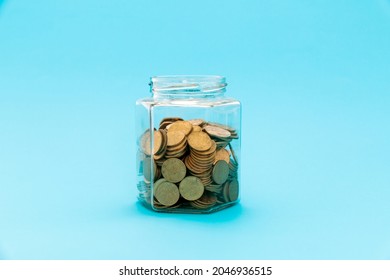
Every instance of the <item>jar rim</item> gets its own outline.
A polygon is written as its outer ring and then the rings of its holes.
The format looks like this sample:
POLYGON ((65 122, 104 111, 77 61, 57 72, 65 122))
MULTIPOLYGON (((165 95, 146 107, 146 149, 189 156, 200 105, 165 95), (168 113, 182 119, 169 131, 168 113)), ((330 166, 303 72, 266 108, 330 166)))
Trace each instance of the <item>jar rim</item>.
POLYGON ((197 93, 209 93, 211 94, 220 92, 224 92, 227 85, 225 76, 215 75, 162 75, 160 76, 154 76, 150 78, 150 88, 153 93, 163 94, 167 94, 179 92, 197 93))

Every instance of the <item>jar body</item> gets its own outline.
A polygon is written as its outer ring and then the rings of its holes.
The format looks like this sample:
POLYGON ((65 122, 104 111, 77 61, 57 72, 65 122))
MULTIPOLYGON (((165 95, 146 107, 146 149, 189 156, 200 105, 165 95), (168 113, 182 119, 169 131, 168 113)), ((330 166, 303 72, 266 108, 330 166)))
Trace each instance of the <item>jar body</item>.
POLYGON ((138 199, 144 205, 156 211, 165 212, 188 213, 208 213, 220 210, 235 204, 240 199, 241 111, 240 101, 225 97, 222 90, 207 92, 203 89, 192 91, 177 89, 168 93, 138 100, 136 110, 137 156, 136 160, 138 199))

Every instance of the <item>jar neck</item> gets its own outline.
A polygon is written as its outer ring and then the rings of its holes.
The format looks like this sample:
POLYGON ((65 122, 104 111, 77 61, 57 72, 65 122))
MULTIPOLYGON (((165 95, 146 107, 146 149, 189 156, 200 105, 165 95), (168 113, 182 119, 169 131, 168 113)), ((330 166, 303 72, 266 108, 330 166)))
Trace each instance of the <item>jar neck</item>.
POLYGON ((226 90, 226 79, 221 76, 155 76, 150 79, 150 90, 154 98, 213 98, 223 96, 226 90))

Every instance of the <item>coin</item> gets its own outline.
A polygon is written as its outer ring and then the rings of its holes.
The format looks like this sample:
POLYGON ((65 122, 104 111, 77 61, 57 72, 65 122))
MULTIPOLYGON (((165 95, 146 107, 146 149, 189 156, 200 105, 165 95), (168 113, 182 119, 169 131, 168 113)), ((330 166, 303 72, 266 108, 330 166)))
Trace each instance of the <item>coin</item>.
POLYGON ((199 158, 192 156, 191 155, 189 161, 195 166, 206 168, 210 168, 214 162, 214 157, 206 158, 199 158))
POLYGON ((216 195, 210 192, 206 192, 206 190, 203 195, 198 199, 194 201, 191 201, 190 204, 194 207, 200 209, 205 209, 210 208, 216 204, 217 200, 216 195))
POLYGON ((182 143, 185 139, 186 135, 181 131, 168 131, 167 134, 167 146, 176 146, 182 143))
POLYGON ((178 202, 180 195, 179 191, 176 185, 170 182, 166 181, 161 183, 160 183, 154 194, 155 197, 158 202, 165 206, 171 206, 178 202))
POLYGON ((168 118, 163 118, 160 122, 160 124, 164 122, 171 122, 171 123, 181 120, 179 121, 183 121, 183 119, 179 117, 166 117, 168 118))
POLYGON ((191 131, 196 132, 202 131, 202 128, 200 126, 194 125, 193 126, 193 130, 191 131))
POLYGON ((229 126, 218 123, 212 122, 208 122, 208 125, 216 126, 221 128, 225 130, 228 130, 229 132, 233 132, 237 131, 233 128, 229 126))
POLYGON ((186 167, 184 163, 180 160, 176 158, 168 158, 163 164, 161 169, 163 177, 170 182, 177 183, 181 181, 185 177, 186 173, 186 167))
POLYGON ((200 126, 206 122, 202 119, 191 119, 193 120, 188 120, 188 122, 192 124, 194 126, 200 126))
POLYGON ((145 157, 145 158, 143 161, 143 174, 146 181, 147 182, 153 181, 155 177, 156 179, 157 170, 157 166, 155 162, 149 157, 145 157))
POLYGON ((217 151, 215 157, 215 161, 214 163, 219 160, 223 160, 227 162, 228 164, 230 161, 230 155, 228 151, 226 149, 222 148, 218 150, 217 151))
POLYGON ((171 158, 180 158, 180 159, 185 155, 186 151, 187 150, 183 150, 183 151, 172 154, 167 154, 164 156, 168 159, 171 158))
POLYGON ((168 131, 179 131, 183 132, 186 136, 189 135, 192 130, 192 124, 186 121, 176 121, 169 126, 168 131))
MULTIPOLYGON (((148 130, 142 135, 141 140, 141 148, 144 153, 149 156, 152 154, 151 147, 151 134, 149 130, 148 130)), ((160 150, 162 142, 162 138, 161 133, 160 131, 154 131, 154 134, 153 153, 155 153, 160 150)))
POLYGON ((187 143, 186 139, 183 139, 185 140, 180 143, 176 145, 172 146, 168 146, 167 149, 167 153, 174 153, 180 151, 181 151, 187 147, 187 143))
POLYGON ((163 178, 160 179, 155 182, 154 181, 153 188, 154 193, 158 187, 162 182, 166 182, 167 180, 163 178))
POLYGON ((212 141, 208 135, 206 133, 202 132, 194 132, 189 135, 187 140, 190 147, 198 151, 204 151, 209 150, 212 145, 212 141))
POLYGON ((223 194, 222 192, 223 200, 226 202, 230 202, 229 191, 229 189, 230 181, 226 181, 226 182, 223 187, 223 194))
POLYGON ((234 180, 231 181, 229 185, 229 200, 232 201, 236 201, 238 198, 239 190, 238 185, 238 181, 234 179, 234 180))
POLYGON ((229 163, 229 177, 232 178, 237 178, 238 168, 238 166, 234 159, 231 159, 229 163))
POLYGON ((202 164, 198 162, 195 161, 192 157, 188 156, 185 159, 185 164, 189 166, 187 167, 191 170, 190 171, 198 173, 203 173, 206 171, 210 170, 212 163, 208 164, 202 164))
POLYGON ((215 183, 219 184, 223 184, 227 179, 229 174, 229 167, 225 160, 220 160, 215 163, 212 173, 212 177, 215 183))
POLYGON ((161 134, 161 146, 159 150, 154 154, 154 159, 157 160, 158 160, 164 157, 165 153, 167 149, 167 134, 165 130, 163 129, 159 129, 159 131, 161 134))
MULTIPOLYGON (((187 150, 187 142, 185 137, 184 140, 180 143, 176 145, 172 146, 168 146, 165 155, 166 158, 180 158, 186 154, 187 150)), ((183 134, 182 132, 179 133, 183 134)))
POLYGON ((209 135, 214 136, 218 138, 227 138, 231 136, 231 134, 229 131, 219 127, 215 126, 208 125, 202 128, 209 134, 209 135))
POLYGON ((183 121, 183 119, 178 117, 167 117, 169 118, 165 118, 161 120, 159 127, 160 129, 164 129, 166 128, 173 123, 177 121, 183 121))
POLYGON ((214 154, 213 158, 215 156, 214 152, 216 151, 216 147, 217 147, 214 141, 211 140, 211 145, 209 149, 205 151, 201 151, 193 149, 191 151, 191 155, 193 155, 199 157, 210 157, 214 154))
POLYGON ((204 191, 204 187, 200 179, 194 176, 186 176, 180 183, 179 187, 179 191, 182 197, 188 201, 191 201, 199 199, 202 195, 204 191))

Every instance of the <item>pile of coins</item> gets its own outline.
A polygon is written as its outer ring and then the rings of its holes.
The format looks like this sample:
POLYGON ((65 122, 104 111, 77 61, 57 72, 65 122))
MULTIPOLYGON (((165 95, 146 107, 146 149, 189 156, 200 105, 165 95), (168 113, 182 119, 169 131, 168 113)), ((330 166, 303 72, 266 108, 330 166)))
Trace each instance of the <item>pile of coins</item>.
POLYGON ((215 206, 222 205, 237 201, 239 196, 238 171, 238 162, 230 141, 239 138, 236 130, 225 125, 205 121, 201 119, 195 119, 186 121, 176 116, 162 119, 158 128, 153 131, 147 130, 141 135, 139 142, 140 172, 143 176, 143 180, 139 182, 138 187, 140 199, 158 209, 177 208, 186 208, 202 210, 209 210, 215 206))

